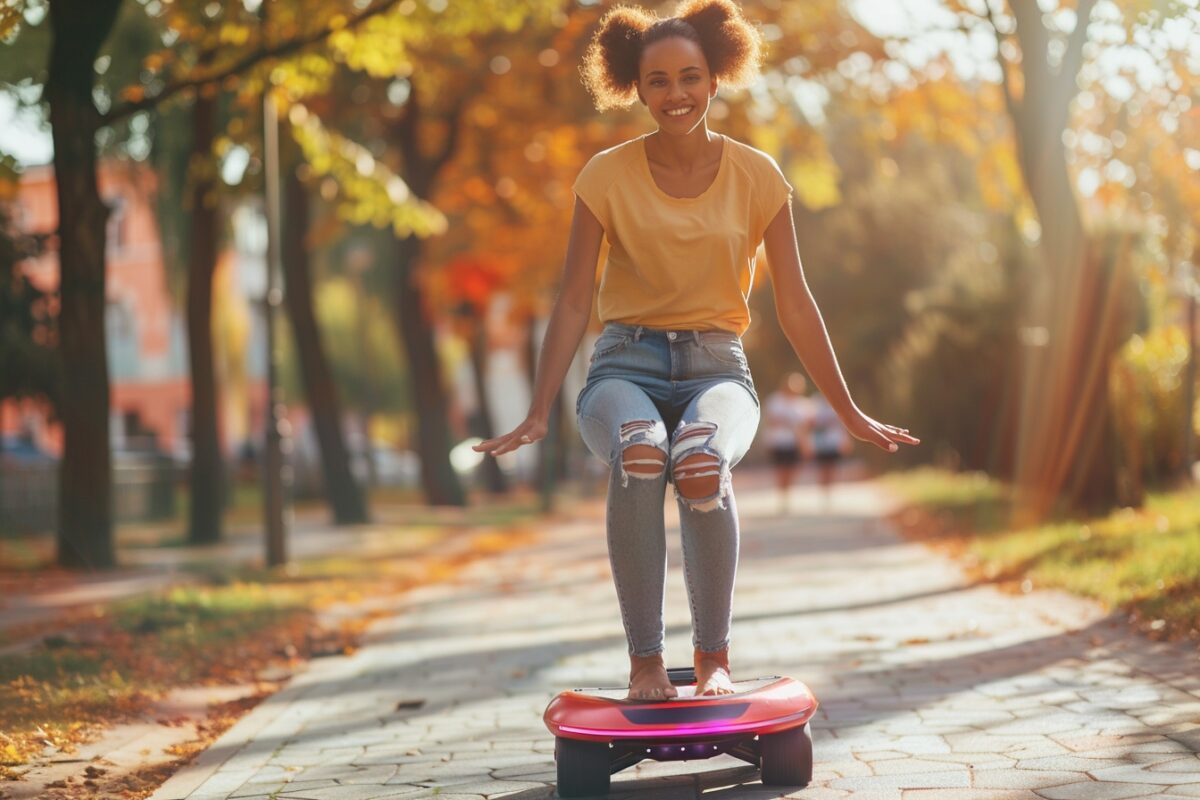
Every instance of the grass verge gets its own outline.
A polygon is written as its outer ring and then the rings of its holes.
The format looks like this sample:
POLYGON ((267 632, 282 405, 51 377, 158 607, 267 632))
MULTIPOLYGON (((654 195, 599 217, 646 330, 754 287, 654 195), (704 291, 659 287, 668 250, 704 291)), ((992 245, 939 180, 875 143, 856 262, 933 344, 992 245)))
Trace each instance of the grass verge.
POLYGON ((431 545, 442 538, 431 526, 403 531, 419 537, 402 550, 376 551, 299 561, 278 570, 219 568, 206 562, 203 582, 88 609, 66 629, 44 637, 30 649, 0 656, 0 781, 17 779, 47 747, 69 753, 113 724, 137 719, 173 689, 201 685, 253 685, 259 689, 252 701, 214 710, 199 740, 173 753, 180 758, 169 770, 156 767, 134 786, 126 786, 120 796, 142 798, 277 687, 270 675, 286 674, 309 658, 351 652, 365 627, 386 608, 388 599, 416 585, 444 580, 464 564, 533 540, 533 525, 516 523, 472 534, 467 546, 442 556, 429 553, 431 545))
POLYGON ((1150 494, 1142 509, 1123 508, 1103 516, 1057 519, 1036 527, 1015 528, 1008 525, 1008 488, 982 475, 924 469, 886 476, 883 483, 908 505, 895 519, 907 536, 941 546, 961 558, 977 578, 1027 589, 1036 586, 1060 588, 1101 601, 1110 608, 1128 611, 1137 625, 1153 637, 1200 639, 1200 488, 1150 494))

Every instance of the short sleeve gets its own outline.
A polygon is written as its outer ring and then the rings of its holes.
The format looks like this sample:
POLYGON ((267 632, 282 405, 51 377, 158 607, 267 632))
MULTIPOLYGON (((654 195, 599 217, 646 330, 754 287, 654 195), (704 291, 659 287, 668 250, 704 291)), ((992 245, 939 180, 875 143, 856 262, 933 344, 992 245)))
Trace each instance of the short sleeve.
POLYGON ((592 157, 579 173, 573 186, 573 191, 584 203, 601 224, 606 232, 609 228, 609 218, 607 196, 609 186, 611 182, 610 171, 606 166, 605 152, 592 157))
POLYGON ((790 197, 793 189, 774 159, 765 154, 760 172, 758 192, 761 217, 760 229, 764 231, 790 197))

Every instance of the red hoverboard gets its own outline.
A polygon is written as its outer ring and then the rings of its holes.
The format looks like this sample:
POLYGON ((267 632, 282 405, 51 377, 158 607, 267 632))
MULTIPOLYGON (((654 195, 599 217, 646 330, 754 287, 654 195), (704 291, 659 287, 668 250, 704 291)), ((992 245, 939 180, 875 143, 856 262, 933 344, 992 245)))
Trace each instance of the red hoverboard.
POLYGON ((624 700, 627 689, 577 689, 560 693, 547 707, 543 720, 556 739, 558 795, 565 798, 604 794, 609 791, 610 775, 646 759, 661 761, 703 759, 726 753, 760 768, 764 786, 805 786, 811 781, 813 769, 812 743, 808 725, 819 704, 807 686, 790 678, 774 676, 735 682, 736 694, 695 697, 695 674, 693 668, 674 668, 667 671, 673 685, 679 687, 679 697, 661 701, 624 700))

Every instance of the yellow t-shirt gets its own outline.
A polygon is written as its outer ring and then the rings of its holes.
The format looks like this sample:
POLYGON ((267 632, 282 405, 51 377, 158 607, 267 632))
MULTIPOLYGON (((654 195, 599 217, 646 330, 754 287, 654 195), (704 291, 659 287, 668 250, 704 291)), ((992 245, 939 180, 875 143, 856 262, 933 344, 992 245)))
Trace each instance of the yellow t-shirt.
POLYGON ((742 335, 750 323, 748 300, 755 270, 755 255, 767 226, 793 191, 772 157, 758 150, 725 136, 718 172, 711 186, 696 198, 675 198, 662 191, 652 178, 642 136, 596 154, 584 167, 572 188, 602 225, 611 247, 603 270, 598 302, 599 320, 666 329, 728 330, 742 335))

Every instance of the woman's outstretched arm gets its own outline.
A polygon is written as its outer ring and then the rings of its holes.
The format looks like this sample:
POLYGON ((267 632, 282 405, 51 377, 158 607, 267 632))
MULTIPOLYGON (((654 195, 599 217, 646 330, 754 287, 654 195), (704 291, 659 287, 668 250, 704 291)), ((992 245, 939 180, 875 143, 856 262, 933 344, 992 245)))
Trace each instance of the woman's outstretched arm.
POLYGON ((480 443, 474 450, 497 456, 544 438, 547 431, 550 408, 561 386, 590 320, 597 261, 603 234, 602 226, 585 204, 576 198, 561 287, 543 341, 538 361, 531 405, 526 419, 511 432, 480 443))
POLYGON ((900 444, 917 445, 920 440, 908 434, 907 430, 881 423, 865 415, 855 404, 846 386, 819 310, 805 280, 799 256, 790 202, 785 203, 768 226, 764 235, 764 244, 769 262, 774 290, 777 315, 785 335, 818 389, 827 399, 852 436, 894 453, 900 444))

